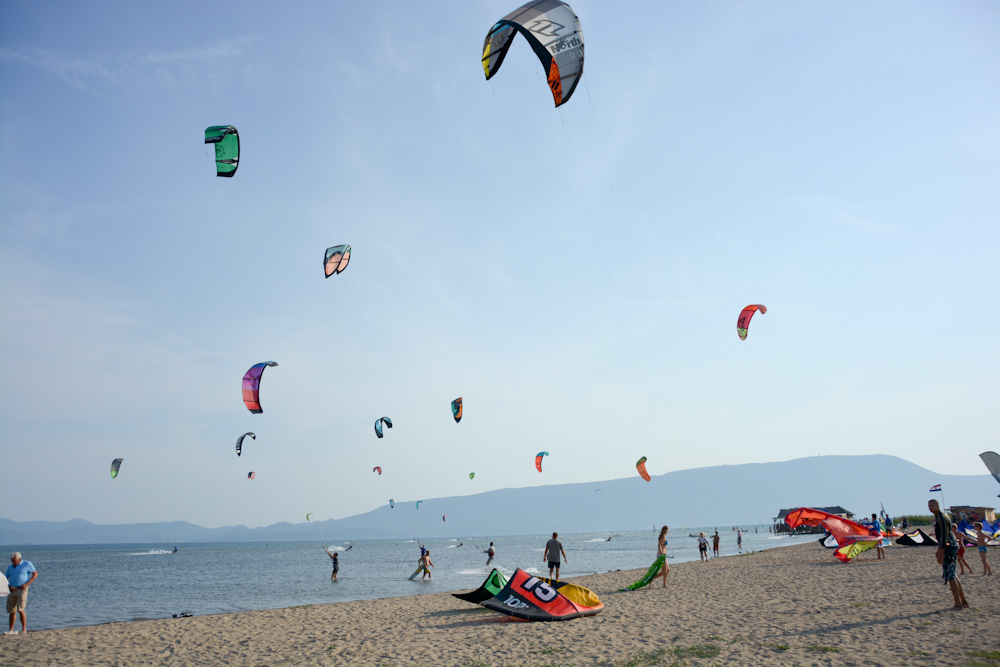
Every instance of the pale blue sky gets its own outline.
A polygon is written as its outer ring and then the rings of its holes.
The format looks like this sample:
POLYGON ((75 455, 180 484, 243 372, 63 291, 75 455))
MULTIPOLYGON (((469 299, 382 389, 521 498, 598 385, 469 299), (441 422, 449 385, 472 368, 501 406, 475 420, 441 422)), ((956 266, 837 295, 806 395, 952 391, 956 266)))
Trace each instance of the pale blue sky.
POLYGON ((815 454, 891 453, 945 474, 983 474, 979 451, 998 448, 997 286, 1000 282, 1000 7, 996 3, 574 2, 586 42, 585 78, 568 104, 554 110, 540 65, 521 37, 493 80, 485 82, 479 59, 484 35, 516 2, 323 3, 0 3, 0 353, 0 445, 5 463, 0 515, 17 520, 82 518, 101 523, 182 519, 209 526, 347 516, 384 504, 508 487, 628 477, 643 454, 652 474, 722 463, 767 462, 815 454), (202 131, 218 123, 238 126, 244 153, 235 179, 218 179, 202 131), (250 415, 240 399, 240 377, 252 363, 274 359, 281 365, 264 373, 262 415, 250 415), (354 246, 346 273, 323 280, 323 250, 340 242, 354 246), (766 303, 744 343, 735 334, 736 315, 748 303, 766 303), (396 426, 378 441, 371 425, 385 414, 396 426), (249 429, 259 436, 236 458, 234 440, 249 429), (448 404, 461 394, 466 417, 456 426, 448 404), (542 476, 532 466, 538 450, 550 451, 542 476), (118 480, 107 473, 114 457, 125 458, 118 480))

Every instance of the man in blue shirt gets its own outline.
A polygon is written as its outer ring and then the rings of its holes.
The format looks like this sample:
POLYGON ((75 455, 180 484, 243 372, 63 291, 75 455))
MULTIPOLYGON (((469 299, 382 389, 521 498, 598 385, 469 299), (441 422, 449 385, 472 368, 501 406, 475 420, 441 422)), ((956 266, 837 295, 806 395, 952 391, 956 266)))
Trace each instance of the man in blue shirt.
POLYGON ((37 578, 37 572, 31 561, 23 561, 19 552, 14 552, 11 556, 12 565, 6 568, 5 575, 8 580, 10 591, 6 604, 9 617, 9 631, 5 634, 17 634, 14 630, 16 612, 20 617, 23 633, 27 633, 25 607, 29 585, 37 578))
MULTIPOLYGON (((883 536, 881 523, 874 512, 871 516, 872 516, 870 527, 870 534, 882 538, 883 536)), ((877 559, 881 559, 885 558, 885 554, 881 539, 876 545, 877 553, 877 559)))

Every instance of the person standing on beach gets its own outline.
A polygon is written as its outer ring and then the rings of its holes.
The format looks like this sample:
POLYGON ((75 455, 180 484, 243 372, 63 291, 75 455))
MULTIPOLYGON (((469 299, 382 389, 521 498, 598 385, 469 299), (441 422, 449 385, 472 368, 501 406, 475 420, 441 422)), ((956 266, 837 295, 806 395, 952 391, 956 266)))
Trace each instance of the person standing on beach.
POLYGON ((29 587, 37 577, 37 571, 31 562, 22 560, 20 552, 13 552, 10 559, 12 564, 6 568, 5 576, 8 581, 10 591, 7 599, 6 606, 9 616, 9 631, 5 634, 18 634, 14 631, 15 621, 15 616, 19 616, 22 628, 21 633, 27 633, 25 606, 29 587))
POLYGON ((954 599, 954 609, 960 609, 970 607, 964 596, 964 591, 955 571, 958 551, 958 543, 951 529, 951 519, 941 510, 937 499, 930 499, 927 506, 934 516, 935 536, 939 546, 936 552, 936 559, 943 569, 942 577, 949 586, 954 599))
POLYGON ((332 572, 331 579, 336 582, 338 579, 339 566, 340 566, 339 560, 338 553, 335 552, 331 554, 327 549, 327 554, 332 560, 332 572))
MULTIPOLYGON (((881 538, 882 536, 882 527, 880 522, 875 513, 872 513, 871 523, 869 531, 871 535, 881 538)), ((878 560, 885 558, 885 554, 881 539, 876 545, 877 555, 878 560)))
POLYGON ((713 548, 713 557, 719 557, 719 549, 720 537, 717 530, 716 530, 712 538, 713 548))
POLYGON ((953 523, 951 527, 952 532, 958 542, 959 547, 957 556, 957 560, 960 570, 959 575, 964 574, 967 569, 969 573, 972 573, 972 569, 964 558, 965 554, 965 546, 963 536, 958 530, 958 526, 953 523))
POLYGON ((430 552, 426 549, 422 554, 418 562, 418 569, 421 569, 423 573, 420 579, 428 578, 433 579, 429 569, 434 566, 430 558, 430 552))
POLYGON ((488 549, 482 552, 488 555, 488 559, 486 563, 487 568, 491 564, 495 556, 494 542, 490 542, 488 549))
POLYGON ((543 562, 548 561, 549 573, 549 579, 553 579, 553 568, 555 571, 555 580, 559 580, 559 574, 561 562, 560 557, 560 552, 562 556, 562 560, 568 561, 561 543, 557 538, 559 533, 553 532, 551 539, 547 542, 543 556, 543 562))
POLYGON ((700 558, 703 562, 708 560, 708 541, 706 537, 704 532, 700 532, 698 539, 698 545, 700 558))
POLYGON ((992 570, 987 558, 988 549, 986 536, 983 531, 983 524, 977 521, 974 525, 977 531, 977 548, 983 564, 984 569, 983 574, 985 576, 987 575, 992 576, 992 570))
POLYGON ((664 525, 661 530, 658 539, 657 555, 663 558, 662 571, 662 587, 666 589, 667 577, 669 573, 669 566, 666 561, 667 556, 666 551, 668 542, 667 540, 667 536, 669 529, 668 525, 664 525))

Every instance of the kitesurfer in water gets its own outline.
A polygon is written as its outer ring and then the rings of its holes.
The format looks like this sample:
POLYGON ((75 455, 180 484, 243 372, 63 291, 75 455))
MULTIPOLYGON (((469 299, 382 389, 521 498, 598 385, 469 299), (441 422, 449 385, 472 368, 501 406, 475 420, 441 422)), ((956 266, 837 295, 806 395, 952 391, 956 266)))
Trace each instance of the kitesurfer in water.
POLYGON ((657 556, 663 558, 662 571, 662 585, 665 589, 667 582, 667 578, 669 571, 669 567, 666 561, 667 536, 669 529, 668 525, 664 525, 661 530, 658 539, 657 556))
POLYGON ((173 553, 177 553, 178 551, 178 549, 176 545, 173 550, 173 553))
POLYGON ((430 558, 430 551, 424 550, 418 562, 418 569, 423 572, 421 579, 428 578, 433 579, 429 569, 434 566, 430 558))
POLYGON ((494 558, 495 554, 494 543, 490 542, 489 548, 482 552, 488 555, 488 559, 486 563, 487 568, 491 564, 494 558))
POLYGON ((568 561, 561 542, 557 538, 559 533, 553 532, 551 539, 547 542, 543 556, 543 562, 548 561, 549 573, 549 580, 553 579, 553 568, 555 572, 554 580, 558 580, 561 562, 560 557, 560 552, 562 556, 562 560, 568 561))
POLYGON ((331 578, 334 582, 338 580, 339 566, 340 566, 338 553, 335 552, 331 554, 327 549, 327 554, 332 560, 332 573, 331 578))

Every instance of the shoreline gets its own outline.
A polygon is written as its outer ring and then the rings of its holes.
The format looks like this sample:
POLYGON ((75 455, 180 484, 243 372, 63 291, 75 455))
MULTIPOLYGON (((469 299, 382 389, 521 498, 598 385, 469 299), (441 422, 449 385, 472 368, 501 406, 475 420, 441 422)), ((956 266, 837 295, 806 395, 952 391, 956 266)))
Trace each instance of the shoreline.
MULTIPOLYGON (((7 665, 210 665, 233 664, 286 665, 423 665, 462 666, 623 665, 632 657, 636 664, 802 664, 969 665, 982 658, 989 664, 1000 662, 1000 641, 995 630, 1000 620, 999 578, 966 575, 963 580, 972 610, 950 612, 951 600, 929 547, 890 547, 886 561, 877 561, 871 551, 845 566, 818 544, 806 544, 672 565, 666 590, 657 579, 648 587, 626 594, 616 591, 643 575, 637 569, 572 578, 601 596, 606 608, 596 616, 555 623, 525 623, 456 599, 449 592, 150 621, 123 622, 42 631, 0 638, 0 656, 7 665)), ((990 562, 998 566, 997 550, 990 551, 990 562)))

